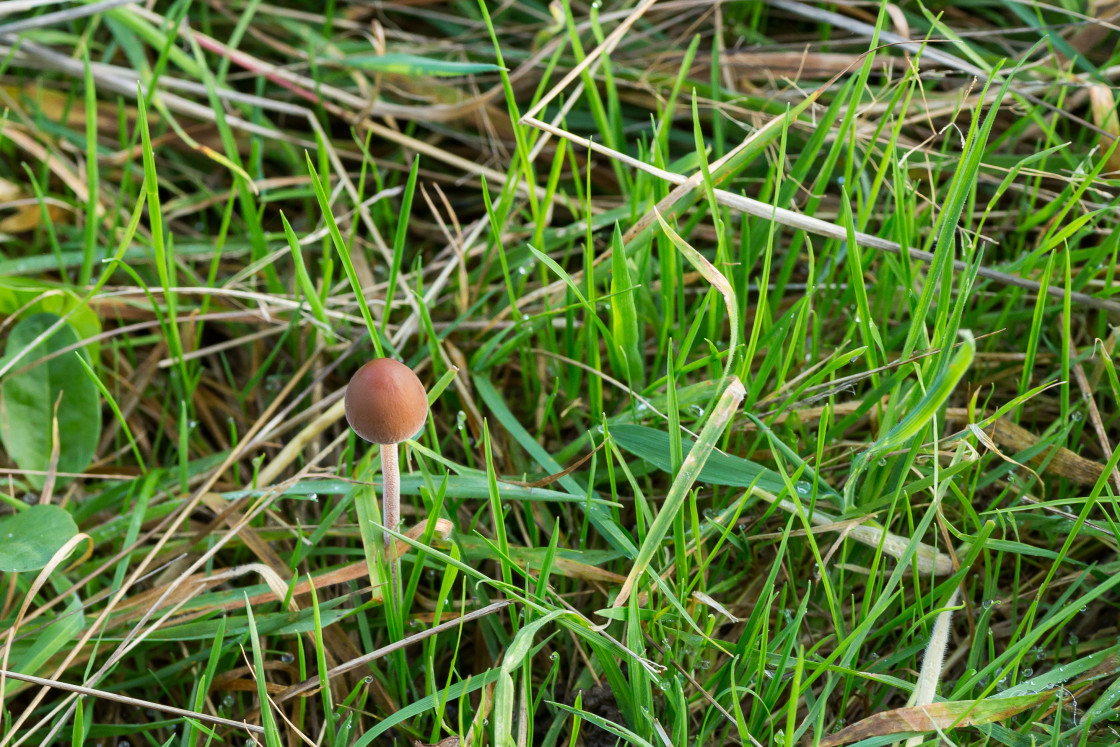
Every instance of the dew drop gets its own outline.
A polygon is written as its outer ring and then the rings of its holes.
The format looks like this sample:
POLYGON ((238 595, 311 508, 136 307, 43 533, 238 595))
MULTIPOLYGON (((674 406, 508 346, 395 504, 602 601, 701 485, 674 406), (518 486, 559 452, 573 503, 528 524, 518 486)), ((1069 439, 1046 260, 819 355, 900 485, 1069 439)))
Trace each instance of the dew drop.
POLYGON ((294 662, 295 658, 293 654, 286 652, 281 656, 281 661, 284 663, 290 663, 294 662))

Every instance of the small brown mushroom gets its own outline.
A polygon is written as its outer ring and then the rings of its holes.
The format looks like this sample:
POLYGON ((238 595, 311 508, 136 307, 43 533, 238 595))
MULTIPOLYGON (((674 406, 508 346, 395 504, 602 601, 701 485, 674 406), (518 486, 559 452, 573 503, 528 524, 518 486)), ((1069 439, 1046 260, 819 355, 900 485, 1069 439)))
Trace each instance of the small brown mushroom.
POLYGON ((380 445, 383 491, 382 495, 385 557, 391 568, 395 595, 396 583, 396 561, 391 556, 392 537, 388 530, 396 530, 400 519, 400 483, 397 444, 414 436, 423 427, 428 415, 427 395, 421 382, 412 370, 403 364, 388 358, 379 358, 366 363, 351 378, 345 394, 345 412, 348 423, 358 436, 367 441, 380 445))

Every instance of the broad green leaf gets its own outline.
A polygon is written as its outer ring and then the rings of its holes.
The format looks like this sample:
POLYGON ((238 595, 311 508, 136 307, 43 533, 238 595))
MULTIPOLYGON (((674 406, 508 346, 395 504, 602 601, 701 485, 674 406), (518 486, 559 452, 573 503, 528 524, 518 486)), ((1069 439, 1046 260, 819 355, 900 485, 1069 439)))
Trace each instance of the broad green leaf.
MULTIPOLYGON (((4 277, 4 272, 0 270, 0 316, 12 316, 18 312, 25 318, 41 312, 53 313, 61 317, 74 310, 68 320, 80 339, 84 340, 96 337, 102 330, 98 315, 73 291, 56 285, 22 278, 4 277)), ((88 348, 92 357, 96 360, 100 345, 95 341, 89 343, 88 348)))
MULTIPOLYGON (((747 488, 754 486, 775 494, 782 494, 785 489, 785 483, 777 472, 749 460, 714 450, 709 456, 697 479, 701 483, 747 488)), ((661 430, 639 425, 621 424, 610 427, 611 438, 623 449, 664 471, 671 471, 669 435, 661 430)), ((694 444, 690 439, 682 439, 683 454, 687 456, 694 444)), ((835 494, 825 483, 821 482, 819 491, 835 494)))
POLYGON ((366 54, 349 56, 336 61, 343 64, 365 70, 411 77, 433 76, 438 77, 451 77, 482 73, 498 72, 504 68, 496 64, 452 61, 436 59, 404 53, 390 53, 381 55, 366 54))
POLYGON ((61 547, 78 533, 78 528, 69 512, 55 505, 33 505, 23 511, 0 519, 0 572, 21 572, 38 570, 44 567, 61 547))
MULTIPOLYGON (((49 468, 52 445, 52 422, 56 403, 61 395, 57 413, 60 438, 58 471, 76 473, 84 471, 93 458, 101 432, 100 402, 97 389, 75 356, 80 354, 90 360, 85 349, 64 353, 26 370, 20 370, 51 354, 78 343, 79 339, 73 328, 65 324, 46 340, 35 347, 3 382, 0 393, 4 416, 0 425, 0 437, 9 456, 22 470, 45 471, 49 468)), ((60 318, 55 314, 41 313, 25 319, 14 328, 7 342, 5 357, 10 357, 31 346, 37 337, 60 318)), ((26 478, 37 488, 43 486, 44 475, 30 475, 26 478)))

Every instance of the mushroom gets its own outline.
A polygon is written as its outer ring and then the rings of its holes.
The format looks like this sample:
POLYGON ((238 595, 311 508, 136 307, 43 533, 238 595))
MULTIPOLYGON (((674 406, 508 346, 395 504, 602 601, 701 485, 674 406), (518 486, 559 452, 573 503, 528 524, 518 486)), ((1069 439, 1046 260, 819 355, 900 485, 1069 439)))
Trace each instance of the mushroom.
POLYGON ((361 439, 380 445, 383 491, 382 495, 385 557, 390 566, 395 594, 396 590, 396 563, 389 553, 393 536, 388 532, 397 528, 400 518, 400 483, 397 444, 411 438, 424 426, 428 413, 427 395, 421 382, 411 369, 399 362, 388 358, 381 358, 367 362, 351 378, 345 394, 345 415, 350 426, 361 439))

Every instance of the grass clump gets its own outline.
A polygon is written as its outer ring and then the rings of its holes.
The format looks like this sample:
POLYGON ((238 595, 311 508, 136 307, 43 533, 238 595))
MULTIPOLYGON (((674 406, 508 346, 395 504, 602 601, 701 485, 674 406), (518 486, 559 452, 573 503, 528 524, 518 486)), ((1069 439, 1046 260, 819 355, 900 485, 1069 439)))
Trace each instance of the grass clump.
POLYGON ((518 3, 276 5, 256 2, 24 6, 3 21, 0 288, 4 492, 0 502, 0 747, 30 744, 645 745, 1117 744, 1120 648, 1117 632, 1118 342, 1116 41, 1108 4, 1086 8, 1016 3, 824 8, 785 0, 764 4, 518 3), (345 427, 343 387, 363 362, 384 354, 414 369, 428 390, 432 417, 401 449, 401 526, 381 552, 379 454, 345 427), (385 596, 391 558, 400 557, 399 595, 385 596))

